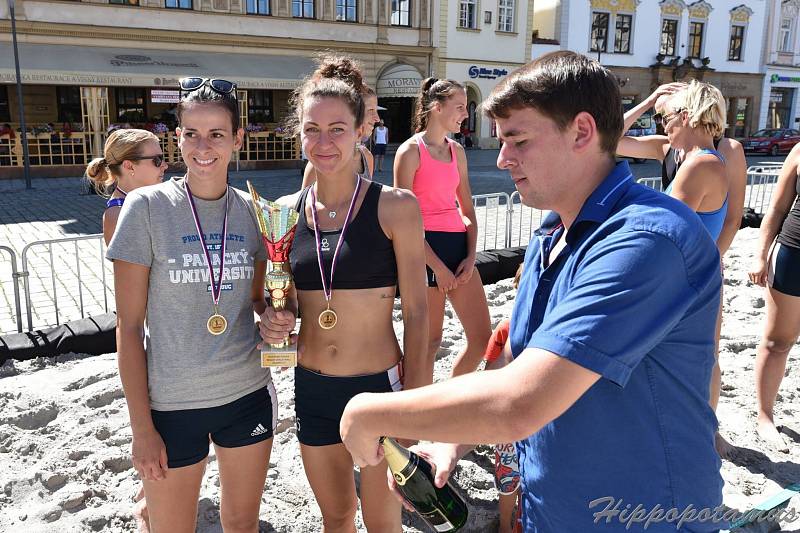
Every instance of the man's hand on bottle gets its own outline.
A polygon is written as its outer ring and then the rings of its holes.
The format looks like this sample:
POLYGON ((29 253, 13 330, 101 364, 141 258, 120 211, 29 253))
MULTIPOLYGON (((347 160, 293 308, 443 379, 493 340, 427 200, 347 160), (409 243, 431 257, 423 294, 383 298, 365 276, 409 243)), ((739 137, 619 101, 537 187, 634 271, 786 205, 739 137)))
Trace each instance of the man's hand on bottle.
MULTIPOLYGON (((434 476, 434 484, 440 488, 446 484, 460 458, 472 449, 473 445, 463 445, 448 443, 442 443, 434 442, 432 443, 424 443, 412 446, 409 449, 430 463, 434 476)), ((396 483, 391 471, 387 467, 387 479, 390 490, 406 509, 413 512, 413 508, 396 488, 396 483)))

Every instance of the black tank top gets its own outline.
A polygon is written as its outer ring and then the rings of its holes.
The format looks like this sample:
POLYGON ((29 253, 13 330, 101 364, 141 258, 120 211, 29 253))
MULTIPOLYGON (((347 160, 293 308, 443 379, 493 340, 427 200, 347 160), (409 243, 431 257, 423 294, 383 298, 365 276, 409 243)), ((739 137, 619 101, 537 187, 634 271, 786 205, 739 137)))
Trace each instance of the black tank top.
MULTIPOLYGON (((669 185, 674 179, 682 162, 676 161, 677 154, 678 152, 670 146, 662 162, 662 191, 667 189, 669 185)), ((719 138, 712 141, 716 150, 718 148, 722 138, 719 138)))
POLYGON ((800 171, 798 171, 796 178, 796 191, 797 197, 793 206, 783 222, 782 228, 777 238, 777 242, 790 247, 800 249, 800 171))
MULTIPOLYGON (((340 252, 332 285, 333 289, 360 289, 393 286, 397 284, 397 267, 392 241, 386 236, 381 228, 378 217, 378 207, 382 185, 376 182, 369 182, 369 187, 360 208, 349 224, 340 252)), ((296 233, 290 257, 290 263, 297 290, 323 290, 316 251, 316 240, 313 228, 308 225, 305 207, 309 187, 302 192, 298 205, 299 216, 296 233)), ((330 279, 332 258, 341 234, 341 229, 320 232, 322 243, 322 256, 326 279, 330 279)))

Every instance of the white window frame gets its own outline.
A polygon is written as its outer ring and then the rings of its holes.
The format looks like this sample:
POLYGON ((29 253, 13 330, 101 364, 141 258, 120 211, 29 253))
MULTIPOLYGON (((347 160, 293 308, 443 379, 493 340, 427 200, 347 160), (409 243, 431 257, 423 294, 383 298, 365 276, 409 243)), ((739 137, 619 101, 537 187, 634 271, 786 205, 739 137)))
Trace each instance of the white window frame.
POLYGON ((745 57, 746 35, 747 37, 748 24, 741 22, 731 22, 729 30, 728 50, 727 59, 728 61, 739 62, 743 62, 745 57), (742 33, 739 59, 730 59, 731 44, 733 32, 734 27, 742 27, 742 33))
POLYGON ((690 33, 693 22, 702 24, 701 40, 701 44, 699 52, 697 56, 690 56, 691 34, 687 32, 686 55, 687 58, 695 58, 700 59, 705 57, 706 35, 708 28, 708 19, 689 19, 688 24, 688 30, 690 33))
POLYGON ((610 33, 610 29, 614 18, 612 13, 608 11, 600 9, 593 9, 590 13, 590 20, 589 45, 588 49, 590 53, 596 54, 598 51, 602 53, 609 53, 609 44, 613 50, 613 44, 611 41, 612 37, 610 33), (596 44, 592 34, 594 26, 594 14, 606 14, 608 17, 608 23, 606 27, 606 32, 605 49, 603 50, 594 49, 596 44))
POLYGON ((393 11, 391 4, 393 3, 390 1, 390 26, 411 27, 412 23, 412 9, 411 0, 397 0, 398 9, 393 11), (403 24, 403 15, 405 15, 407 22, 403 24), (402 8, 405 3, 406 9, 404 12, 402 8))
POLYGON ((515 0, 498 0, 497 23, 497 31, 502 32, 511 33, 515 31, 515 24, 516 20, 515 13, 515 0))
POLYGON ((458 7, 459 11, 458 16, 458 27, 464 29, 471 29, 473 30, 478 29, 478 18, 479 4, 478 0, 459 0, 458 7), (472 20, 467 20, 466 15, 469 9, 469 6, 472 6, 472 20))
POLYGON ((635 25, 635 13, 625 12, 616 12, 613 17, 613 25, 609 24, 613 27, 613 53, 629 55, 633 54, 633 41, 635 25), (630 17, 630 25, 628 43, 628 51, 624 52, 616 50, 617 44, 617 20, 620 15, 630 17))
POLYGON ((662 53, 661 50, 661 41, 664 21, 667 20, 674 21, 676 24, 675 39, 673 53, 671 54, 662 54, 666 57, 676 57, 680 49, 681 25, 681 19, 674 16, 662 16, 661 21, 659 25, 658 42, 658 53, 662 53))
POLYGON ((335 4, 336 20, 342 22, 358 22, 359 13, 358 4, 358 0, 336 0, 335 4), (348 4, 353 4, 354 19, 347 19, 348 10, 348 4), (343 3, 342 9, 340 10, 339 2, 343 3))
POLYGON ((794 38, 793 40, 794 27, 795 25, 790 17, 781 17, 781 21, 779 31, 779 35, 778 52, 791 53, 793 50, 793 46, 794 38), (784 28, 784 22, 788 22, 788 28, 784 28))

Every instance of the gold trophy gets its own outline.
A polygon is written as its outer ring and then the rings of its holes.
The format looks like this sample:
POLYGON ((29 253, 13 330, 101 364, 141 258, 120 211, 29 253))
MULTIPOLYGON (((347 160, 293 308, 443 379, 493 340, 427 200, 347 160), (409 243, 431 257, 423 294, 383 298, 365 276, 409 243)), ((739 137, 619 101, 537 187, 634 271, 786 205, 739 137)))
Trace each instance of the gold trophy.
MULTIPOLYGON (((263 241, 268 253, 272 268, 266 275, 265 284, 270 294, 272 306, 275 310, 282 310, 286 307, 288 293, 292 283, 292 277, 285 269, 292 246, 299 214, 293 209, 261 198, 249 181, 247 183, 254 207, 263 241)), ((295 367, 297 363, 297 352, 295 346, 291 345, 287 336, 281 344, 267 344, 261 353, 261 367, 295 367)))

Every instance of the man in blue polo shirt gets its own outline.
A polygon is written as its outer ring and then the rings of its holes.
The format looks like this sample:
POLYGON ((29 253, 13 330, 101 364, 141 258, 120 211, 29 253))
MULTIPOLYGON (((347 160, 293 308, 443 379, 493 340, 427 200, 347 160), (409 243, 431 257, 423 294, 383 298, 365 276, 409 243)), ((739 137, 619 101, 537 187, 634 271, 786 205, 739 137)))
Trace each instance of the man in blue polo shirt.
MULTIPOLYGON (((512 320, 508 346, 514 360, 503 369, 464 376, 426 387, 397 393, 359 395, 350 402, 341 423, 342 439, 358 464, 378 464, 382 457, 377 441, 379 435, 453 443, 485 443, 517 441, 523 485, 523 524, 526 532, 564 533, 598 531, 718 531, 722 524, 720 461, 714 447, 716 419, 708 403, 710 375, 714 361, 714 335, 721 283, 718 250, 695 213, 682 203, 635 183, 626 162, 615 163, 614 153, 622 128, 620 96, 614 77, 596 62, 572 52, 558 52, 538 59, 510 75, 483 104, 503 143, 497 166, 508 170, 525 205, 552 211, 529 245, 512 320)), ((442 484, 467 446, 435 444, 421 447, 437 467, 437 483, 442 484)))

